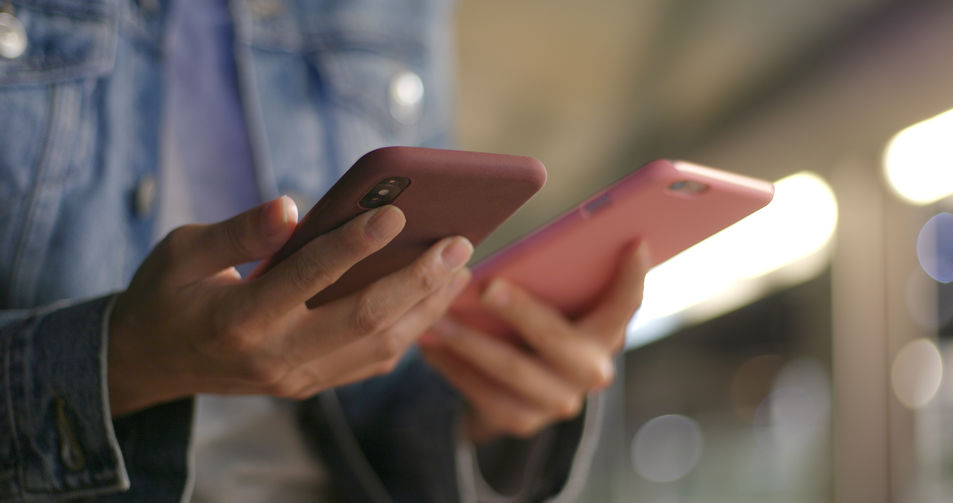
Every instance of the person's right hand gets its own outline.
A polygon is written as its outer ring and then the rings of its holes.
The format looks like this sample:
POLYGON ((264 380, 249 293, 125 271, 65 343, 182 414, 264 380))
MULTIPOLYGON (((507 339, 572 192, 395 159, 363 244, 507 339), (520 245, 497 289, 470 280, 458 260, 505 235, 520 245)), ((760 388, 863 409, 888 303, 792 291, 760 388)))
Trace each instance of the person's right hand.
POLYGON ((183 226, 171 232, 141 265, 126 291, 119 294, 109 322, 108 381, 112 412, 115 416, 197 393, 264 394, 300 399, 334 386, 390 371, 410 344, 441 315, 470 278, 464 266, 472 253, 472 245, 463 237, 451 237, 438 242, 412 264, 351 295, 309 311, 304 302, 337 279, 354 264, 385 245, 402 230, 405 220, 399 208, 388 206, 364 213, 345 225, 314 240, 261 276, 244 281, 233 266, 270 256, 282 246, 295 227, 297 211, 290 199, 283 197, 217 224, 183 226))

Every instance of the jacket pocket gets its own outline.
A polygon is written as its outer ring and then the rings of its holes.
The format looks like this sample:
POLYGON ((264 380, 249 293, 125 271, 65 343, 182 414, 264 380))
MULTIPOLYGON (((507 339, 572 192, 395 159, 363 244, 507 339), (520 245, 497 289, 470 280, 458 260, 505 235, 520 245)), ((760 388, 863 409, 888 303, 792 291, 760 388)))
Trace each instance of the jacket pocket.
POLYGON ((82 113, 89 113, 95 78, 112 69, 118 36, 116 8, 111 0, 90 1, 72 0, 13 1, 13 8, 7 19, 18 24, 26 47, 17 57, 0 57, 0 218, 33 186, 42 169, 45 182, 55 182, 69 174, 68 167, 80 164, 89 156, 89 137, 92 132, 83 130, 82 113), (53 137, 58 132, 67 132, 66 138, 53 137))
POLYGON ((344 2, 330 16, 336 21, 333 26, 315 23, 309 36, 308 56, 323 84, 323 90, 337 122, 334 126, 344 137, 344 144, 338 150, 347 151, 348 138, 365 139, 368 143, 345 157, 355 157, 372 148, 389 144, 434 144, 436 138, 444 138, 449 130, 453 95, 452 67, 453 43, 451 28, 454 4, 445 0, 419 0, 399 2, 385 1, 344 2))
POLYGON ((21 23, 26 40, 26 49, 20 56, 12 58, 0 58, 0 85, 21 84, 40 84, 104 73, 111 68, 114 57, 117 33, 115 7, 111 1, 32 0, 28 1, 14 1, 12 17, 21 23))
MULTIPOLYGON (((341 172, 362 154, 381 145, 439 145, 445 142, 451 124, 453 39, 451 30, 455 3, 449 0, 350 0, 343 2, 337 1, 284 3, 288 8, 265 16, 250 13, 244 30, 255 58, 256 79, 266 85, 260 85, 265 127, 273 141, 284 142, 287 134, 294 136, 299 131, 313 131, 309 144, 321 144, 329 159, 341 172), (294 118, 309 123, 291 125, 288 113, 269 118, 269 110, 294 110, 294 118)), ((277 171, 295 163, 275 162, 277 171)))

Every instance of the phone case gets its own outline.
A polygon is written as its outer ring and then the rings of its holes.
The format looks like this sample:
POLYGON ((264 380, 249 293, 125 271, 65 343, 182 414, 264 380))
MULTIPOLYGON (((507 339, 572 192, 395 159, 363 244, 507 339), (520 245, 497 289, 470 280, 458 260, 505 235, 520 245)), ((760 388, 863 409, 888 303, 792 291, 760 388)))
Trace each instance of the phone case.
POLYGON ((259 272, 291 255, 311 240, 342 225, 368 209, 360 204, 380 182, 391 179, 402 179, 408 182, 392 203, 403 211, 406 217, 406 225, 402 232, 385 247, 355 265, 336 282, 310 299, 306 304, 311 308, 355 292, 379 278, 410 264, 433 244, 443 238, 455 235, 465 236, 476 246, 539 190, 546 178, 546 171, 541 162, 531 157, 412 147, 384 147, 365 154, 341 177, 321 200, 303 217, 289 240, 259 272))
POLYGON ((559 218, 486 259, 475 267, 473 281, 454 303, 452 314, 462 322, 491 334, 506 336, 512 329, 481 307, 478 297, 494 277, 502 277, 522 287, 572 318, 587 312, 609 285, 624 250, 631 244, 644 240, 648 243, 654 267, 769 203, 773 195, 773 186, 768 182, 680 161, 658 160, 648 164, 590 198, 559 218))

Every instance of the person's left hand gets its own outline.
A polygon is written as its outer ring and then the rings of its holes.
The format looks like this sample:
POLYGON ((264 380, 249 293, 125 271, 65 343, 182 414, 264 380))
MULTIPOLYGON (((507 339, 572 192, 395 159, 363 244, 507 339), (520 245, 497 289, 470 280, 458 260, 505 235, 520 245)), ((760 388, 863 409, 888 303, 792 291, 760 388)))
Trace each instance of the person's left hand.
POLYGON ((466 428, 472 441, 481 442, 501 435, 530 436, 555 422, 572 418, 580 414, 587 393, 609 386, 614 377, 613 356, 623 347, 626 325, 641 303, 644 278, 650 263, 646 246, 639 246, 621 260, 615 281, 606 294, 593 309, 576 320, 569 320, 560 313, 516 286, 499 279, 493 281, 483 294, 482 301, 492 311, 515 328, 526 347, 520 348, 510 342, 485 334, 446 318, 430 330, 432 336, 420 340, 424 357, 463 394, 471 406, 466 428))

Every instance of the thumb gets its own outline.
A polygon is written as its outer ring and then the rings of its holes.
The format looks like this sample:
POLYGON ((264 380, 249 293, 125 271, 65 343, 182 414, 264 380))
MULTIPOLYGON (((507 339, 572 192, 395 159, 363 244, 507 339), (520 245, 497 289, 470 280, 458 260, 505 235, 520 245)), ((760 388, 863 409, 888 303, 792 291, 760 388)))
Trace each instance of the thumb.
POLYGON ((297 206, 288 196, 282 196, 218 223, 207 225, 187 226, 179 229, 180 236, 173 236, 174 232, 167 238, 181 241, 174 246, 188 254, 188 259, 179 264, 178 276, 185 280, 193 280, 214 274, 232 266, 265 258, 276 252, 289 238, 297 223, 297 206))

